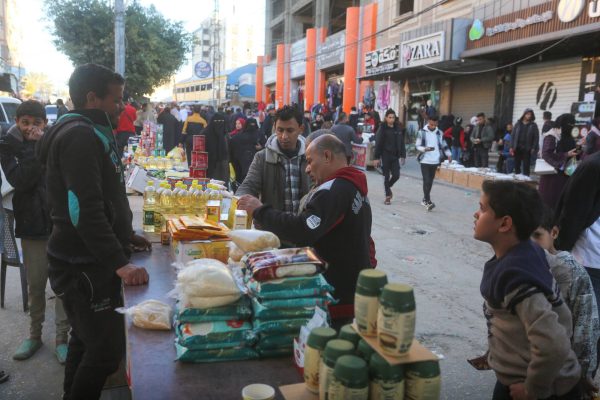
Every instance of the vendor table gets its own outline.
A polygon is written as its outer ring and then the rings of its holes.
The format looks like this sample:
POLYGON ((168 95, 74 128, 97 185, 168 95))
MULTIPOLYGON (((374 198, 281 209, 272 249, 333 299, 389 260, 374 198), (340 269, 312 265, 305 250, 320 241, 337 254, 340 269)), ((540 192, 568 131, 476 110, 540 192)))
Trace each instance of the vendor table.
MULTIPOLYGON (((155 331, 145 330, 135 327, 128 318, 126 324, 127 348, 127 368, 133 400, 172 399, 240 399, 243 386, 254 383, 264 383, 276 388, 278 398, 283 398, 277 388, 282 385, 297 383, 302 381, 291 357, 275 359, 198 364, 188 364, 175 361, 176 355, 174 344, 175 335, 173 331, 155 331)), ((172 290, 176 274, 172 265, 170 247, 154 243, 152 252, 133 254, 132 263, 146 268, 150 277, 149 285, 124 288, 124 298, 126 307, 130 307, 145 300, 154 299, 174 305, 174 300, 167 298, 167 293, 172 290)), ((156 243, 157 234, 150 238, 156 243)))

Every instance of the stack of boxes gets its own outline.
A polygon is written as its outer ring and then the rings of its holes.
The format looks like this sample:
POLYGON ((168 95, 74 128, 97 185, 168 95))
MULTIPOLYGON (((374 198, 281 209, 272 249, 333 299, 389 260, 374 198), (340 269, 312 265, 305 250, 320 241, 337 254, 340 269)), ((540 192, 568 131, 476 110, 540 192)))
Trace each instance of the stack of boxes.
POLYGON ((165 154, 163 146, 163 126, 152 123, 153 122, 146 121, 143 126, 139 147, 141 147, 141 152, 143 156, 148 157, 154 156, 155 157, 164 157, 165 154))
POLYGON ((206 151, 206 141, 204 135, 195 135, 193 138, 193 148, 190 166, 190 177, 195 178, 207 178, 208 158, 208 154, 206 151))

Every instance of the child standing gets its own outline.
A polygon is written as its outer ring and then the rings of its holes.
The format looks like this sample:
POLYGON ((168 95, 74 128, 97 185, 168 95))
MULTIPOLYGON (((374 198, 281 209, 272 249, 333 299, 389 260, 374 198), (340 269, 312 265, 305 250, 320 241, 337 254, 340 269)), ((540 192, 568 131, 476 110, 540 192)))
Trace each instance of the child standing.
POLYGON ((581 368, 571 347, 572 324, 570 311, 560 297, 558 288, 552 276, 543 250, 529 239, 541 220, 540 197, 535 189, 525 184, 506 181, 484 181, 479 210, 475 214, 474 238, 492 245, 495 256, 485 264, 480 290, 484 299, 484 313, 487 320, 489 349, 488 364, 496 372, 497 381, 492 400, 512 399, 521 400, 554 398, 564 400, 581 398, 580 386, 581 368))
POLYGON ((549 207, 544 207, 544 213, 540 225, 533 234, 532 237, 546 252, 547 259, 552 273, 560 289, 562 297, 571 311, 573 328, 572 347, 582 368, 582 378, 586 391, 598 391, 593 382, 593 375, 597 369, 598 361, 597 347, 600 336, 600 325, 596 301, 589 275, 583 266, 577 262, 570 252, 556 250, 554 243, 559 233, 559 228, 554 222, 554 217, 552 211, 549 207))
MULTIPOLYGON (((15 235, 21 239, 23 258, 28 284, 30 323, 30 337, 24 340, 15 353, 12 359, 23 360, 30 358, 42 345, 42 325, 45 318, 46 296, 46 287, 48 279, 48 265, 46 246, 51 227, 50 218, 46 201, 46 189, 43 169, 35 154, 36 143, 43 135, 47 122, 44 106, 36 101, 30 100, 22 103, 16 110, 16 123, 0 141, 0 162, 8 182, 14 187, 13 208, 15 219, 15 235)), ((62 364, 66 362, 69 325, 61 301, 57 296, 55 300, 56 346, 56 354, 58 361, 62 364)))

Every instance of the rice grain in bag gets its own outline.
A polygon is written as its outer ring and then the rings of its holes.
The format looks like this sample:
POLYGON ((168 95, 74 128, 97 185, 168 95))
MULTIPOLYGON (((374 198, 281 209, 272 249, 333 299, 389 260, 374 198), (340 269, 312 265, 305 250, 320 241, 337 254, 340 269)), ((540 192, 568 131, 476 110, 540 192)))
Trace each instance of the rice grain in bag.
POLYGON ((281 244, 279 238, 271 232, 253 229, 242 229, 240 230, 233 230, 228 233, 229 237, 242 252, 247 253, 279 248, 281 244))
POLYGON ((317 274, 312 276, 292 277, 285 278, 266 281, 258 281, 252 278, 247 282, 247 286, 253 295, 262 299, 279 299, 322 296, 335 290, 325 279, 322 274, 317 274))
POLYGON ((310 318, 314 313, 315 307, 284 308, 272 308, 264 306, 259 299, 253 298, 252 303, 253 314, 255 318, 264 320, 283 319, 291 319, 310 318))
POLYGON ((265 281, 269 280, 295 276, 306 276, 313 275, 318 272, 322 272, 324 268, 324 263, 318 257, 312 248, 304 247, 306 248, 294 248, 268 251, 246 255, 243 259, 244 263, 254 279, 260 281, 265 281))
POLYGON ((265 349, 263 350, 259 349, 258 352, 260 358, 273 358, 290 356, 294 353, 294 348, 292 347, 284 347, 286 348, 269 349, 265 349))
POLYGON ((177 321, 181 323, 193 323, 238 320, 248 320, 252 315, 252 308, 250 299, 246 296, 242 296, 238 301, 232 304, 220 307, 202 309, 196 308, 179 308, 181 304, 178 304, 178 310, 176 314, 177 321))
POLYGON ((299 335, 295 334, 286 334, 264 335, 260 335, 260 338, 255 347, 258 350, 276 349, 293 347, 294 339, 299 335))
POLYGON ((175 342, 177 356, 176 360, 183 362, 201 363, 248 360, 259 358, 259 354, 253 349, 247 347, 229 348, 214 350, 191 350, 175 342))
POLYGON ((326 308, 330 304, 334 304, 335 300, 328 293, 327 295, 318 297, 291 298, 287 299, 269 299, 261 300, 260 303, 265 307, 274 309, 297 308, 312 307, 314 310, 314 307, 318 306, 322 308, 326 308))
POLYGON ((300 327, 304 325, 308 322, 308 318, 291 319, 275 320, 264 320, 256 318, 253 321, 253 328, 255 333, 268 334, 275 334, 296 333, 299 331, 300 327))
POLYGON ((202 350, 235 347, 251 345, 255 342, 256 337, 249 322, 235 320, 227 321, 208 322, 193 324, 188 323, 180 324, 177 328, 178 338, 179 344, 193 350, 202 350))

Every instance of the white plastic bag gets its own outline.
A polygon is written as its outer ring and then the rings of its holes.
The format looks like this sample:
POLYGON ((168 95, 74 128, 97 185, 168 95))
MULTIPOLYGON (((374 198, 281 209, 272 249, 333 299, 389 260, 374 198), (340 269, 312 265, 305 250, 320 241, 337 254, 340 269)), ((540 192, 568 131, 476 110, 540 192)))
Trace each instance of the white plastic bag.
POLYGON ((217 260, 209 259, 199 259, 188 262, 185 268, 178 273, 175 288, 175 292, 180 296, 185 295, 189 297, 210 297, 235 295, 240 296, 240 291, 234 280, 232 273, 226 265, 217 260))
POLYGON ((171 308, 168 304, 155 300, 148 300, 126 309, 122 307, 116 309, 117 312, 131 316, 134 325, 140 328, 154 330, 171 330, 171 308))
POLYGON ((237 301, 241 297, 241 293, 229 295, 219 296, 205 297, 197 296, 188 296, 184 294, 179 296, 179 299, 183 308, 192 308, 203 309, 219 307, 228 305, 233 303, 237 301))
POLYGON ((239 262, 245 254, 234 242, 230 242, 228 245, 229 249, 229 258, 235 262, 239 262))
POLYGON ((281 244, 279 238, 274 234, 270 232, 252 229, 244 229, 240 230, 233 230, 229 232, 229 236, 236 246, 240 248, 244 253, 264 251, 279 248, 281 244))

